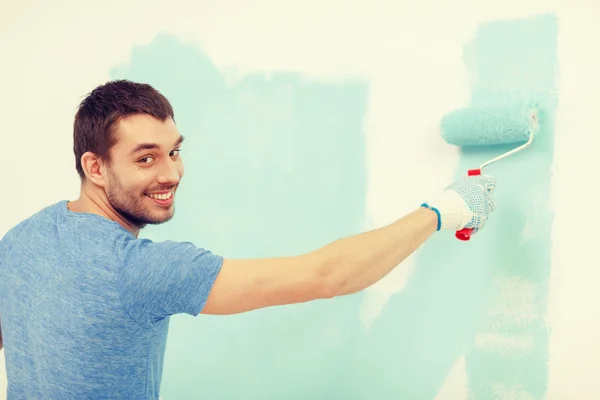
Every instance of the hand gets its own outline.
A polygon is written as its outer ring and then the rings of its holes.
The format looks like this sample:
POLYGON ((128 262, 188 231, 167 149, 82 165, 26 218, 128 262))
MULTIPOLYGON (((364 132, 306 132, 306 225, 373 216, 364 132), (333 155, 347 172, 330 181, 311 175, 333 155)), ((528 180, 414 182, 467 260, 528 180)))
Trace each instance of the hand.
POLYGON ((459 230, 465 228, 473 228, 472 235, 483 229, 490 215, 496 208, 495 204, 492 198, 492 194, 496 186, 496 179, 489 175, 465 176, 453 183, 437 196, 430 201, 422 204, 422 206, 432 209, 438 213, 438 230, 445 229, 459 230))

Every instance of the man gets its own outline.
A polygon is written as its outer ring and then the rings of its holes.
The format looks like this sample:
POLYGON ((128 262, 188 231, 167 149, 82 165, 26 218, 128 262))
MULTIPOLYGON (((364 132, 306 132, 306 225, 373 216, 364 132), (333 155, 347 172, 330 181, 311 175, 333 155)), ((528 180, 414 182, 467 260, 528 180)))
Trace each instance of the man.
POLYGON ((466 226, 478 233, 495 207, 491 194, 495 186, 495 179, 488 176, 466 177, 449 186, 436 198, 388 226, 332 242, 315 251, 297 256, 242 260, 226 258, 186 242, 165 241, 159 242, 138 238, 139 231, 148 224, 161 224, 173 218, 175 197, 184 172, 181 150, 183 139, 174 121, 173 111, 169 101, 151 86, 122 80, 109 82, 93 90, 81 103, 74 122, 74 151, 77 170, 81 178, 81 196, 73 201, 65 200, 44 208, 10 230, 0 243, 0 313, 7 366, 9 399, 156 399, 159 393, 169 316, 179 313, 234 314, 271 306, 304 302, 356 293, 381 279, 437 231, 444 229, 458 230, 466 226))

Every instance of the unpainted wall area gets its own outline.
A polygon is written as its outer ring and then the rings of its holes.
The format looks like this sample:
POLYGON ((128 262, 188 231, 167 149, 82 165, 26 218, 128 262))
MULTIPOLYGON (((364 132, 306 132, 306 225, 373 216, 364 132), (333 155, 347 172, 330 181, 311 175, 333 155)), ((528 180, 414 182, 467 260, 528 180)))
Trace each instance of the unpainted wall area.
MULTIPOLYGON (((454 5, 374 1, 349 4, 328 0, 315 7, 305 2, 287 2, 292 13, 271 2, 256 2, 245 10, 232 2, 202 3, 106 5, 93 10, 74 2, 61 10, 30 2, 8 10, 0 31, 0 47, 5 55, 0 83, 4 89, 0 113, 5 126, 1 147, 15 150, 0 160, 0 169, 18 174, 16 195, 4 198, 0 233, 53 200, 77 197, 78 187, 71 152, 71 128, 74 109, 84 94, 105 80, 122 77, 153 83, 173 101, 180 129, 185 136, 186 179, 181 187, 176 218, 168 224, 146 230, 143 235, 156 239, 190 240, 217 253, 235 257, 261 257, 306 252, 337 238, 380 226, 404 215, 469 168, 498 153, 496 148, 462 153, 440 140, 438 126, 442 114, 465 105, 532 99, 539 101, 545 119, 534 148, 490 169, 500 180, 495 195, 499 207, 483 233, 469 244, 457 242, 449 232, 437 235, 380 283, 358 295, 225 317, 174 317, 168 344, 162 398, 304 398, 525 399, 591 399, 600 395, 600 382, 593 376, 600 349, 596 342, 600 329, 593 316, 598 315, 593 230, 599 219, 593 208, 598 202, 591 165, 598 144, 594 105, 600 82, 596 72, 600 63, 589 50, 600 29, 593 24, 593 6, 542 2, 504 2, 502 9, 463 0, 454 5)), ((0 378, 0 393, 7 383, 0 378)))

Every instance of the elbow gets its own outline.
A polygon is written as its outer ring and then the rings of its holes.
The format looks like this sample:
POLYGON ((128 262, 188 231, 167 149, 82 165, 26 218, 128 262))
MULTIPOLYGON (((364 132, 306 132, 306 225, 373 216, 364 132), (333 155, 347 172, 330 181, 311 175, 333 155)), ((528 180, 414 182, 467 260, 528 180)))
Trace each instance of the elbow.
POLYGON ((344 269, 340 267, 340 263, 336 260, 329 258, 324 258, 316 263, 317 267, 315 277, 313 277, 314 281, 317 285, 316 290, 320 299, 330 299, 344 294, 344 289, 347 285, 344 283, 348 280, 342 275, 344 269))
POLYGON ((322 277, 319 282, 319 286, 318 291, 320 299, 330 299, 339 296, 340 293, 339 286, 335 281, 328 277, 322 277))

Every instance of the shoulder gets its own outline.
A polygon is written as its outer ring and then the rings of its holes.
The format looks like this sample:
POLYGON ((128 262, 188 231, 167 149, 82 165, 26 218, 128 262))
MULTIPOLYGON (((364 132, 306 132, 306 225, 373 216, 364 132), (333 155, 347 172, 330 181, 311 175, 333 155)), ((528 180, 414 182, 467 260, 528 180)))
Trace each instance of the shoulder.
POLYGON ((17 238, 23 234, 28 234, 27 230, 35 229, 38 225, 46 222, 55 221, 60 214, 60 206, 67 201, 61 201, 45 207, 29 215, 18 223, 13 226, 3 235, 2 240, 9 240, 17 238))
POLYGON ((2 236, 0 240, 0 257, 4 251, 8 251, 12 246, 22 235, 27 233, 27 229, 31 227, 32 223, 38 218, 41 211, 37 213, 32 215, 21 221, 7 230, 2 236))
POLYGON ((11 227, 0 236, 0 263, 11 250, 13 248, 14 244, 24 240, 29 240, 39 231, 31 227, 40 219, 40 217, 47 213, 50 207, 46 207, 27 217, 11 227))

